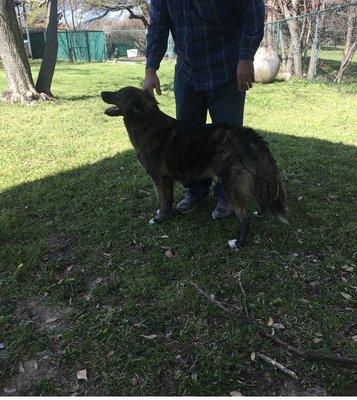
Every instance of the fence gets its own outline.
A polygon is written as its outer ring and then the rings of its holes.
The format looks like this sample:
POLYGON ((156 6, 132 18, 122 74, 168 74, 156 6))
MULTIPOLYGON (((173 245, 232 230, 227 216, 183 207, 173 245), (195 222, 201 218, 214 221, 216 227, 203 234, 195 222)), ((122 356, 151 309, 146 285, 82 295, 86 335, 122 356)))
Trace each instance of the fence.
MULTIPOLYGON (((343 50, 345 44, 349 13, 356 12, 357 0, 350 2, 285 19, 279 19, 265 23, 265 34, 262 44, 274 48, 282 60, 280 72, 287 78, 294 74, 300 76, 306 76, 311 79, 333 80, 339 71, 343 50), (292 38, 292 24, 294 26, 296 38, 292 38), (298 74, 294 69, 298 63, 298 74)), ((107 54, 110 60, 127 59, 128 55, 127 51, 131 49, 137 49, 137 59, 144 59, 146 44, 146 29, 122 29, 120 30, 105 30, 107 54)), ((174 55, 174 42, 170 34, 166 56, 171 59, 174 55)), ((353 80, 353 75, 357 73, 357 67, 354 63, 350 69, 349 75, 353 80)))
MULTIPOLYGON (((262 44, 271 46, 276 50, 282 60, 280 72, 287 78, 294 75, 294 61, 301 64, 300 71, 296 75, 309 77, 312 81, 316 79, 330 81, 335 78, 339 70, 346 37, 348 18, 349 13, 357 8, 357 2, 355 1, 301 15, 265 23, 265 34, 262 44), (297 35, 295 49, 292 45, 291 27, 292 22, 295 26, 297 35)), ((137 48, 139 58, 145 57, 146 40, 146 30, 131 29, 127 30, 106 30, 108 53, 109 59, 127 58, 127 50, 131 48, 137 48)), ((170 35, 166 57, 174 57, 174 43, 170 35)), ((356 74, 356 68, 353 63, 349 76, 352 80, 356 74)))
MULTIPOLYGON (((108 55, 109 59, 127 58, 127 51, 131 49, 137 49, 139 58, 145 57, 146 41, 146 30, 140 29, 125 29, 121 30, 106 30, 107 43, 108 55)), ((170 34, 168 42, 168 49, 167 47, 166 57, 171 58, 174 56, 174 45, 173 40, 171 34, 170 34)))

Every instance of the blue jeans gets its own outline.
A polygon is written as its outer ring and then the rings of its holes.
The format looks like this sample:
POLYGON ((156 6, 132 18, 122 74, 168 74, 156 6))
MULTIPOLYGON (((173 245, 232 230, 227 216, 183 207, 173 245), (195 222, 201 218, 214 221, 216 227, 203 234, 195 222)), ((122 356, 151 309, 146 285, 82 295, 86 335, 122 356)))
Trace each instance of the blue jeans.
MULTIPOLYGON (((235 126, 241 127, 243 124, 243 118, 245 99, 245 92, 239 91, 236 80, 226 83, 211 91, 203 92, 195 91, 193 87, 179 76, 176 71, 174 83, 174 90, 176 106, 176 116, 178 120, 195 125, 201 125, 206 123, 207 115, 208 111, 214 124, 225 123, 235 126)), ((211 184, 211 179, 206 179, 201 181, 193 183, 188 189, 189 194, 198 198, 204 198, 208 196, 211 184)), ((225 197, 219 182, 215 185, 214 192, 217 200, 225 197)))

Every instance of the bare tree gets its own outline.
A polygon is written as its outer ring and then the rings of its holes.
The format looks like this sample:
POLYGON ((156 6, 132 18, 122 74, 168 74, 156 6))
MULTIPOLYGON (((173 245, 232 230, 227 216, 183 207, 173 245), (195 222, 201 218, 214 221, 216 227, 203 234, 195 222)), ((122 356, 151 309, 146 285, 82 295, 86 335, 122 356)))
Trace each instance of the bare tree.
POLYGON ((49 14, 47 28, 45 38, 45 45, 43 57, 37 81, 36 86, 37 91, 44 93, 50 97, 53 97, 51 90, 51 85, 55 69, 56 62, 57 58, 58 44, 57 29, 58 18, 57 11, 57 0, 50 0, 49 9, 49 14))
MULTIPOLYGON (((15 5, 13 0, 0 0, 0 56, 2 59, 7 78, 8 87, 2 95, 3 100, 9 102, 19 102, 26 104, 39 100, 47 100, 53 97, 50 89, 54 72, 57 55, 57 0, 51 0, 46 37, 46 41, 43 59, 41 64, 39 76, 35 87, 28 59, 26 54, 21 31, 15 11, 15 5)), ((24 14, 23 18, 27 18, 24 14)))
POLYGON ((300 39, 301 31, 298 20, 292 17, 297 16, 300 3, 300 0, 277 0, 277 3, 285 19, 287 19, 287 23, 289 30, 290 34, 291 46, 290 50, 292 55, 295 76, 301 78, 303 75, 302 66, 301 43, 300 39))
MULTIPOLYGON (((313 42, 311 48, 311 52, 309 66, 307 76, 308 80, 313 80, 315 77, 317 68, 318 60, 318 56, 320 48, 320 38, 324 20, 323 15, 318 12, 315 16, 315 26, 314 37, 313 42)), ((313 6, 316 11, 320 11, 324 9, 325 4, 325 0, 320 1, 318 0, 313 0, 313 6)), ((307 40, 307 45, 309 44, 307 40)))
POLYGON ((8 87, 2 95, 2 99, 8 102, 20 102, 25 104, 40 99, 41 95, 35 89, 29 63, 26 54, 20 28, 16 17, 14 0, 0 0, 0 56, 2 60, 7 79, 8 87))
POLYGON ((346 70, 356 51, 356 38, 357 34, 356 23, 356 8, 351 6, 348 15, 347 31, 346 36, 346 40, 345 44, 342 58, 339 71, 334 81, 340 84, 342 80, 343 75, 346 70))
POLYGON ((111 13, 116 12, 127 12, 129 15, 129 19, 135 19, 140 20, 145 28, 147 28, 149 24, 149 2, 146 0, 86 0, 86 8, 96 15, 88 20, 88 25, 94 21, 105 17, 111 13))

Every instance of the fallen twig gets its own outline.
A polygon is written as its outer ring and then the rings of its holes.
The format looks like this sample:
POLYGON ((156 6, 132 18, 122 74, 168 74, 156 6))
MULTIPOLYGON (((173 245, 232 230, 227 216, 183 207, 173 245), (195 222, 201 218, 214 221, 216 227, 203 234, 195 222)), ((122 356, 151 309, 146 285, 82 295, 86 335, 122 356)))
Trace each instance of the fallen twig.
MULTIPOLYGON (((317 361, 338 363, 344 365, 357 365, 357 358, 344 357, 333 355, 328 355, 322 354, 318 352, 308 352, 299 349, 271 335, 266 333, 252 318, 247 317, 248 321, 254 325, 262 336, 268 339, 272 340, 281 345, 287 348, 295 355, 299 356, 308 360, 317 361)), ((226 313, 232 317, 236 319, 236 314, 232 311, 224 306, 220 302, 213 298, 201 289, 197 284, 190 280, 187 282, 197 290, 197 292, 209 300, 226 313)))
POLYGON ((255 355, 257 357, 278 369, 294 379, 298 380, 297 374, 294 371, 290 370, 283 365, 274 360, 267 356, 259 352, 256 352, 255 355))
POLYGON ((239 285, 243 295, 243 299, 245 314, 248 319, 250 319, 250 316, 248 311, 247 302, 246 294, 241 281, 241 275, 242 271, 239 271, 238 275, 238 279, 239 285))
POLYGON ((333 362, 341 364, 348 364, 357 365, 357 359, 353 358, 330 355, 326 355, 319 352, 310 352, 299 349, 291 345, 272 335, 268 334, 264 332, 260 332, 261 335, 287 348, 294 354, 303 358, 308 359, 315 361, 333 362))
POLYGON ((231 311, 224 306, 223 305, 201 289, 199 286, 192 281, 191 280, 187 282, 189 282, 191 286, 193 286, 201 295, 205 297, 226 313, 231 314, 231 311))

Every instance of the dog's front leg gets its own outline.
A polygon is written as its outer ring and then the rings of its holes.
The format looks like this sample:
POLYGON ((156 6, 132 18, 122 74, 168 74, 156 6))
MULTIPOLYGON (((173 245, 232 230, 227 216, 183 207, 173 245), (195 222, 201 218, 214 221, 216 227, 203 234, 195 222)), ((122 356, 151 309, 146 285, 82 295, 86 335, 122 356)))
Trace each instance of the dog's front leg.
POLYGON ((174 187, 172 179, 165 177, 154 178, 153 181, 154 185, 158 203, 159 209, 156 216, 149 222, 151 223, 161 223, 166 219, 171 216, 173 200, 173 187, 174 187))

